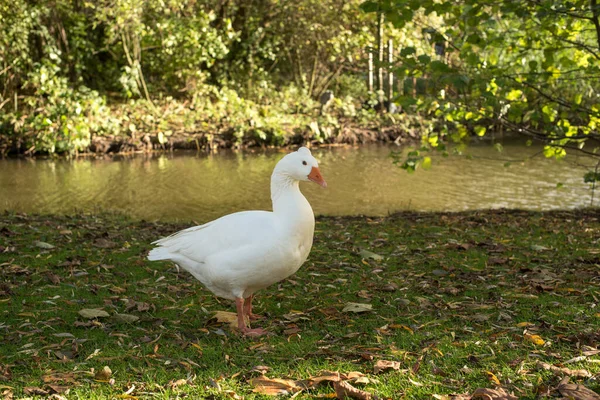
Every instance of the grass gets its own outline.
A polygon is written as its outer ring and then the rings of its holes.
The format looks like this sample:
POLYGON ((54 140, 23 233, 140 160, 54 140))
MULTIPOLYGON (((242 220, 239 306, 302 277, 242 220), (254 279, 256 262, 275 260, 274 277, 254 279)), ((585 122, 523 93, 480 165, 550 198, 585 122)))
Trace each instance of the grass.
MULTIPOLYGON (((557 395, 560 380, 569 375, 571 380, 599 393, 600 291, 600 210, 562 212, 491 211, 450 214, 403 213, 385 218, 318 218, 313 252, 298 274, 257 294, 254 311, 268 317, 253 324, 268 329, 273 335, 256 339, 244 338, 212 317, 216 311, 234 311, 233 304, 210 295, 193 277, 169 264, 144 260, 151 241, 186 225, 133 221, 117 215, 35 216, 9 213, 0 216, 0 398, 60 396, 71 399, 158 398, 260 399, 268 396, 254 392, 253 377, 307 379, 329 371, 364 373, 366 379, 352 385, 383 398, 450 398, 454 395, 472 395, 477 388, 502 388, 520 398, 532 399, 546 394, 557 395), (397 361, 398 368, 374 374, 374 364, 380 360, 397 361), (81 309, 102 309, 111 316, 89 319, 78 314, 81 309), (358 313, 342 311, 349 302, 372 305, 372 310, 358 313), (540 362, 563 369, 545 370, 540 362), (107 365, 112 374, 97 374, 107 365)), ((331 384, 325 383, 298 393, 296 398, 335 397, 331 384)))

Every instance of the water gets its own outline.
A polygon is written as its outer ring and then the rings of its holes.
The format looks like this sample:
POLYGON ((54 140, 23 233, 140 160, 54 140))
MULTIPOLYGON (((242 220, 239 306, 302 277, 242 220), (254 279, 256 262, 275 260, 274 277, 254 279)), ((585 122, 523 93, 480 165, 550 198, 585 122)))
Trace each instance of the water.
MULTIPOLYGON (((139 218, 149 219, 206 221, 231 212, 252 209, 270 209, 269 178, 275 163, 286 153, 281 151, 234 152, 227 151, 212 155, 187 153, 107 159, 46 160, 18 159, 0 160, 0 208, 31 213, 66 213, 78 210, 87 211, 114 210, 139 218)), ((499 153, 489 145, 472 145, 467 151, 473 158, 453 155, 446 158, 433 154, 433 169, 410 174, 393 165, 389 155, 394 147, 376 146, 314 149, 313 153, 320 161, 320 169, 329 186, 326 190, 313 183, 301 183, 301 189, 311 203, 316 214, 335 215, 383 215, 400 210, 431 211, 454 211, 505 207, 536 210, 569 209, 590 205, 591 187, 584 183, 582 177, 586 169, 577 164, 592 164, 592 160, 571 156, 562 161, 545 159, 541 156, 521 161, 540 150, 517 143, 504 143, 504 153, 499 153), (509 167, 503 167, 507 159, 513 161, 509 167)))

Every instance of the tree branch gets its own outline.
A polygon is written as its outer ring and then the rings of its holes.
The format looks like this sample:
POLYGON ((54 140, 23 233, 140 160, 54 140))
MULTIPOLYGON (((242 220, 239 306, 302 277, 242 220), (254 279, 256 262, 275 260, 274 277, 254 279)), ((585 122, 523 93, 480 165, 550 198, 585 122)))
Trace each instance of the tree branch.
POLYGON ((599 17, 600 11, 597 4, 597 0, 591 0, 592 21, 595 27, 598 45, 599 49, 600 49, 600 26, 599 17))

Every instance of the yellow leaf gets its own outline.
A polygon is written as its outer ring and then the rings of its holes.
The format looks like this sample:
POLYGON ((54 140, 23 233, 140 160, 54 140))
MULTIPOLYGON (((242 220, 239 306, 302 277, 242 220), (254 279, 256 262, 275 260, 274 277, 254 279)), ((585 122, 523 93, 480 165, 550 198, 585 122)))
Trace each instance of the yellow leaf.
POLYGON ((403 329, 411 333, 412 334, 414 334, 414 331, 409 327, 405 325, 397 324, 393 324, 389 325, 389 328, 394 329, 403 329))
POLYGON ((238 327, 237 318, 237 313, 230 312, 224 311, 216 311, 213 317, 214 318, 216 318, 218 322, 222 323, 226 323, 230 325, 231 327, 236 328, 238 327))
POLYGON ((486 371, 487 376, 490 381, 491 382, 500 387, 501 383, 495 374, 489 371, 486 371))
POLYGON ((201 346, 195 343, 191 343, 191 345, 197 349, 198 351, 202 352, 203 350, 201 346))
POLYGON ((545 341, 538 335, 524 334, 524 336, 525 340, 526 340, 533 343, 537 345, 544 345, 545 343, 545 341))
POLYGON ((515 325, 518 327, 525 327, 535 325, 529 322, 522 322, 515 325))
POLYGON ((254 387, 253 392, 262 394, 275 396, 280 395, 288 395, 298 391, 302 390, 302 386, 301 388, 296 381, 288 379, 277 379, 279 378, 271 379, 263 376, 251 380, 250 383, 254 387))

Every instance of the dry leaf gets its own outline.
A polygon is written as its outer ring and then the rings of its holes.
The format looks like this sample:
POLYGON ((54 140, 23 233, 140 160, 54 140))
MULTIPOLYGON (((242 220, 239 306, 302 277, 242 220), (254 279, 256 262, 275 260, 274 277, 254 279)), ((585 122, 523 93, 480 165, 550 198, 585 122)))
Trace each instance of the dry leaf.
POLYGON ((600 395, 582 385, 576 384, 560 384, 557 389, 564 396, 569 399, 578 400, 600 400, 600 395))
POLYGON ((46 396, 50 393, 49 392, 41 388, 37 387, 25 387, 23 390, 26 395, 33 395, 42 396, 46 396))
POLYGON ((258 366, 254 366, 250 372, 257 372, 263 375, 268 372, 271 368, 267 366, 259 365, 258 366))
POLYGON ((179 379, 177 380, 171 380, 167 385, 167 387, 171 388, 175 388, 186 384, 189 382, 185 379, 179 379))
POLYGON ((351 312, 358 313, 370 311, 372 310, 372 305, 370 304, 348 302, 342 310, 342 312, 351 312))
POLYGON ((335 382, 347 378, 338 372, 323 371, 317 376, 309 378, 307 382, 307 386, 312 388, 317 386, 323 382, 335 382))
POLYGON ((110 316, 106 311, 99 309, 83 309, 79 311, 80 315, 85 318, 91 319, 104 317, 108 317, 110 316))
POLYGON ((111 319, 116 322, 121 323, 133 323, 139 320, 139 317, 134 315, 117 313, 112 316, 111 319))
POLYGON ((374 368, 374 372, 375 374, 391 369, 395 370, 399 370, 400 368, 400 364, 398 361, 378 360, 375 364, 374 368))
POLYGON ((42 376, 42 379, 45 384, 59 382, 68 383, 76 383, 75 378, 73 373, 71 372, 65 373, 55 372, 50 374, 42 376))
POLYGON ((38 247, 44 249, 51 249, 55 248, 55 246, 51 244, 41 241, 35 241, 34 244, 38 247))
POLYGON ((112 373, 111 369, 107 366, 104 366, 102 370, 97 371, 95 374, 94 379, 100 381, 107 381, 111 378, 112 373))
POLYGON ((409 327, 405 325, 399 324, 392 324, 388 326, 390 327, 388 328, 393 329, 403 329, 411 333, 412 334, 414 334, 414 330, 409 327))
POLYGON ((336 394, 338 399, 343 400, 347 398, 362 400, 373 400, 377 398, 370 393, 359 389, 354 387, 347 382, 343 381, 338 381, 333 383, 336 394))
POLYGON ((563 374, 565 375, 577 377, 590 377, 593 375, 588 371, 583 369, 575 370, 564 367, 563 368, 552 365, 544 362, 538 361, 537 364, 538 368, 542 368, 543 369, 552 371, 554 374, 559 375, 563 374))
POLYGON ((377 261, 383 260, 384 257, 378 254, 372 252, 365 249, 361 249, 360 252, 361 257, 364 259, 369 259, 369 258, 374 260, 377 261))
POLYGON ((502 388, 493 389, 485 388, 477 388, 471 397, 471 399, 499 400, 518 400, 518 397, 508 393, 502 388))
POLYGON ((254 387, 253 392, 268 395, 285 395, 292 394, 303 389, 298 385, 297 381, 287 379, 283 379, 275 378, 273 379, 262 376, 251 380, 250 383, 254 387))
POLYGON ((524 334, 525 341, 526 340, 537 345, 543 345, 546 343, 545 342, 539 335, 531 334, 527 334, 528 333, 524 334))
POLYGON ((214 318, 220 323, 227 323, 233 328, 237 329, 238 327, 237 313, 230 312, 224 311, 216 311, 213 317, 214 318))
POLYGON ((100 239, 96 239, 93 244, 95 247, 102 248, 106 248, 106 249, 115 247, 116 245, 117 244, 113 242, 103 238, 98 238, 100 239))
POLYGON ((499 380, 495 374, 490 371, 486 371, 487 376, 490 381, 491 382, 498 386, 502 385, 501 384, 499 380))

